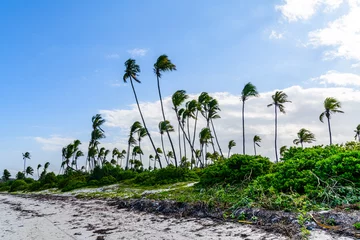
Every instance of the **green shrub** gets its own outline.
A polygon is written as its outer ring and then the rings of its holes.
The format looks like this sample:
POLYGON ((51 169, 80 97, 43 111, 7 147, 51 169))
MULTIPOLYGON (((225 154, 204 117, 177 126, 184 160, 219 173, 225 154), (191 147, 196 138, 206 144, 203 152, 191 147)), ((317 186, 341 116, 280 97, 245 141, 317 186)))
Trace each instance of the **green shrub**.
POLYGON ((112 176, 107 176, 105 177, 104 177, 99 181, 100 185, 109 185, 115 183, 116 183, 116 179, 112 176))
POLYGON ((98 180, 90 180, 87 185, 90 186, 99 186, 100 185, 98 180))
POLYGON ((33 182, 30 186, 29 184, 29 191, 37 191, 41 190, 42 185, 39 181, 35 181, 37 182, 33 182))
POLYGON ((206 186, 210 185, 219 184, 232 184, 241 183, 245 181, 249 182, 259 176, 269 173, 272 166, 272 162, 267 158, 259 156, 254 156, 234 154, 230 158, 219 161, 214 164, 209 166, 202 171, 202 175, 200 179, 200 185, 206 186))
POLYGON ((23 180, 14 180, 16 181, 12 182, 10 189, 10 192, 21 191, 26 190, 28 186, 28 184, 23 180))
POLYGON ((25 178, 24 180, 27 184, 31 184, 35 182, 35 180, 31 178, 25 178))

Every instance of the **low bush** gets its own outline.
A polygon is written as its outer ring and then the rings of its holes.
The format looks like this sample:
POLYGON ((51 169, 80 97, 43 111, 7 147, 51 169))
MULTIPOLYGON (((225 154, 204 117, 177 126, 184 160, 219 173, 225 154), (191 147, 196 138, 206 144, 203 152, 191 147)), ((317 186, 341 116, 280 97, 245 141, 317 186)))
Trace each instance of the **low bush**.
POLYGON ((105 176, 107 177, 103 177, 99 182, 100 185, 108 185, 116 183, 116 179, 112 176, 105 176))
POLYGON ((26 190, 28 186, 28 185, 25 181, 21 179, 22 180, 16 180, 13 182, 12 183, 10 188, 10 192, 21 191, 26 190))
POLYGON ((63 187, 61 191, 64 192, 70 191, 76 189, 84 187, 87 185, 86 182, 77 180, 71 180, 71 182, 70 180, 64 188, 63 187))

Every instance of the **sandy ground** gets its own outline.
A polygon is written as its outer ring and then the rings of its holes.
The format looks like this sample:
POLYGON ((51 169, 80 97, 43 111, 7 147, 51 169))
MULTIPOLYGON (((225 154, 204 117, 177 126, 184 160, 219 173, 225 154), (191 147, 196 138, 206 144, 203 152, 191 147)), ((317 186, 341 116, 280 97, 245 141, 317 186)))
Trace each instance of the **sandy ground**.
MULTIPOLYGON (((114 207, 108 206, 104 200, 81 200, 71 197, 64 199, 58 199, 40 200, 10 195, 0 195, 0 239, 7 240, 55 240, 92 239, 99 240, 104 239, 108 240, 117 239, 175 239, 179 240, 184 239, 242 239, 246 240, 257 239, 286 239, 285 237, 268 233, 254 227, 254 226, 242 225, 234 223, 223 223, 214 221, 210 219, 183 218, 179 219, 158 215, 128 211, 114 207)), ((322 231, 313 231, 310 239, 337 239, 322 231)))

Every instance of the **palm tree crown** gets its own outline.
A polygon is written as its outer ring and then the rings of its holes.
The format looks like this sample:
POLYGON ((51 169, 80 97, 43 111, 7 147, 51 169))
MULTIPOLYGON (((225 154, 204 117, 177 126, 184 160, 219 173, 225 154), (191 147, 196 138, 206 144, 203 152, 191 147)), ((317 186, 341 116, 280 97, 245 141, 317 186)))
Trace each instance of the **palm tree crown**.
POLYGON ((176 67, 171 61, 168 57, 168 56, 164 54, 160 56, 159 56, 155 64, 154 65, 154 72, 158 78, 161 78, 162 74, 162 72, 172 71, 176 70, 176 67))
POLYGON ((311 142, 316 141, 315 136, 315 135, 308 130, 304 128, 302 128, 297 134, 298 138, 293 140, 293 143, 297 145, 300 144, 301 144, 301 147, 303 147, 303 143, 313 143, 311 142))
POLYGON ((355 136, 355 140, 358 138, 359 143, 360 141, 360 124, 359 124, 354 131, 356 133, 355 136))
POLYGON ((230 152, 232 148, 236 146, 236 142, 234 140, 230 140, 228 144, 228 159, 230 156, 230 152))
POLYGON ((142 82, 138 79, 138 75, 140 72, 140 66, 136 64, 135 60, 133 59, 128 59, 125 63, 125 72, 123 76, 123 80, 126 84, 127 83, 127 79, 133 78, 136 82, 140 83, 142 82))

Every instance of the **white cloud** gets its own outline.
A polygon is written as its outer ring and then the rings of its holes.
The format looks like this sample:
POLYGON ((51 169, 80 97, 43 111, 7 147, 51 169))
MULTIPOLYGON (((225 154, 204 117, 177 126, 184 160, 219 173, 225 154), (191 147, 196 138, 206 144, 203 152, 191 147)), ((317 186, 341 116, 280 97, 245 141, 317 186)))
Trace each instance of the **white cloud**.
POLYGON ((331 11, 337 8, 342 4, 344 0, 284 0, 282 5, 276 5, 276 10, 280 11, 285 19, 287 19, 289 22, 301 20, 307 20, 311 18, 321 7, 324 7, 324 11, 331 11))
POLYGON ((41 149, 42 148, 45 151, 57 151, 62 149, 62 148, 70 143, 75 140, 74 138, 62 137, 58 135, 51 135, 51 136, 47 138, 41 137, 34 137, 34 140, 42 145, 41 149))
POLYGON ((313 78, 310 80, 318 82, 324 85, 329 84, 337 86, 360 86, 360 76, 356 74, 350 73, 342 73, 335 71, 328 71, 327 73, 320 76, 320 77, 313 78))
POLYGON ((334 21, 327 24, 327 27, 313 31, 309 33, 309 41, 314 47, 318 47, 323 46, 330 47, 333 48, 325 52, 325 56, 327 59, 331 59, 339 57, 350 59, 360 60, 360 0, 349 0, 349 12, 334 21))
POLYGON ((120 57, 120 55, 116 53, 113 53, 106 55, 106 58, 109 59, 119 59, 120 57))
POLYGON ((360 61, 359 63, 353 64, 352 63, 351 68, 359 68, 360 66, 360 61))
POLYGON ((272 30, 270 36, 269 34, 269 39, 282 39, 283 38, 283 34, 281 33, 277 33, 276 31, 272 30))
MULTIPOLYGON (((293 145, 292 141, 296 136, 297 131, 303 127, 307 128, 316 134, 317 140, 316 144, 328 144, 328 137, 327 126, 319 121, 318 118, 323 109, 322 105, 325 98, 331 96, 336 98, 343 103, 343 109, 346 113, 337 115, 332 117, 333 137, 334 143, 340 143, 352 140, 353 136, 353 128, 358 124, 357 119, 357 109, 360 102, 360 90, 356 90, 352 88, 339 87, 327 88, 311 88, 305 89, 298 86, 294 86, 282 90, 288 94, 289 98, 292 102, 286 105, 287 115, 279 114, 279 146, 288 145, 293 145)), ((255 99, 250 99, 246 104, 246 148, 248 153, 253 154, 252 137, 256 134, 260 135, 263 140, 261 147, 257 152, 274 159, 273 141, 274 121, 273 108, 268 108, 265 106, 271 102, 271 96, 275 91, 261 93, 260 97, 255 99)), ((227 152, 227 144, 229 140, 234 139, 237 143, 237 147, 234 148, 234 152, 241 152, 242 131, 241 124, 241 107, 240 96, 227 93, 211 93, 210 95, 217 99, 221 108, 220 114, 221 118, 214 121, 215 127, 224 153, 227 152)), ((126 141, 130 125, 135 121, 141 121, 136 105, 131 105, 129 109, 105 110, 99 111, 107 121, 106 126, 112 128, 121 128, 121 133, 118 137, 118 142, 110 146, 126 146, 126 141)), ((162 120, 159 101, 141 103, 141 107, 147 124, 155 142, 155 146, 160 146, 160 139, 157 128, 158 123, 162 120)), ((174 125, 176 131, 177 129, 177 122, 171 104, 170 96, 163 99, 167 119, 174 125)), ((142 143, 145 149, 145 156, 152 151, 147 139, 142 143)), ((173 137, 174 145, 178 147, 177 132, 171 134, 173 137)), ((202 119, 198 124, 198 129, 203 128, 205 124, 202 119)), ((170 151, 170 147, 165 136, 166 144, 166 149, 170 151)), ((193 124, 191 121, 190 127, 192 132, 193 124)), ((198 95, 191 95, 191 99, 198 95)))
POLYGON ((127 51, 132 57, 142 57, 146 55, 148 51, 148 49, 138 48, 133 48, 135 49, 131 49, 127 51))
POLYGON ((126 86, 126 84, 125 83, 118 80, 114 81, 113 81, 108 84, 112 87, 119 87, 126 86))

